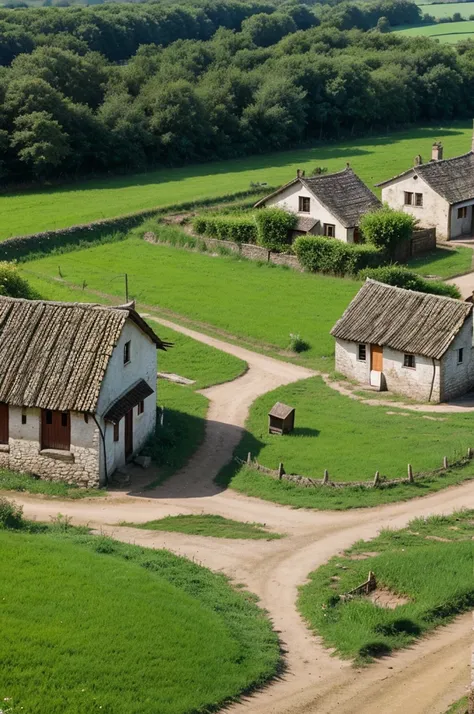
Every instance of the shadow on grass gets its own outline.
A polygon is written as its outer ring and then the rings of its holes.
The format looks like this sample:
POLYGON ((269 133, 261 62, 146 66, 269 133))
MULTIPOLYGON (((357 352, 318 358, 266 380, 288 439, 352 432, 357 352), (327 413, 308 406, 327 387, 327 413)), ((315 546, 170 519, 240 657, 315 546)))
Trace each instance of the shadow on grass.
POLYGON ((320 430, 307 427, 297 427, 287 436, 301 436, 316 437, 320 435, 320 430))
POLYGON ((393 636, 399 634, 404 634, 412 636, 419 636, 422 631, 418 624, 409 619, 399 619, 389 623, 376 625, 374 631, 378 634, 389 636, 393 636))

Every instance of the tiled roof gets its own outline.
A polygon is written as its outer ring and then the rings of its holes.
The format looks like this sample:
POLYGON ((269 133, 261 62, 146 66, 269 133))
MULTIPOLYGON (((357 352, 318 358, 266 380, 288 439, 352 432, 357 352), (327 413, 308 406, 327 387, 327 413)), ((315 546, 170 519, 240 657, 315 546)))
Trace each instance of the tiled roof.
POLYGON ((269 415, 277 418, 284 419, 288 417, 294 410, 294 408, 284 404, 284 403, 277 402, 272 408, 270 412, 269 411, 269 415))
POLYGON ((396 350, 437 359, 442 357, 470 314, 473 308, 472 304, 450 298, 403 289, 368 279, 330 332, 334 337, 353 342, 386 345, 396 350))
POLYGON ((37 301, 0 297, 0 402, 18 406, 94 412, 96 408, 102 381, 112 353, 127 319, 132 320, 155 344, 159 350, 167 347, 133 308, 128 306, 112 307, 90 304, 37 301))

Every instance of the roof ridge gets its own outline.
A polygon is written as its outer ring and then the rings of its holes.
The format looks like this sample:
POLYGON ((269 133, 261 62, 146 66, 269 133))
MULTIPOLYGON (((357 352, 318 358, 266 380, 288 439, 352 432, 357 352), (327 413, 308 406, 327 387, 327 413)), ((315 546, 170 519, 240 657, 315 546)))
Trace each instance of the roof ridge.
POLYGON ((104 305, 100 303, 95 303, 63 301, 54 301, 43 299, 16 298, 16 297, 0 295, 0 299, 1 301, 17 303, 26 303, 34 305, 38 305, 40 304, 53 306, 74 308, 106 310, 106 311, 113 310, 121 310, 129 312, 134 309, 122 304, 117 306, 111 305, 104 305))
POLYGON ((353 173, 358 179, 359 177, 350 166, 346 166, 345 168, 339 171, 323 173, 308 177, 304 176, 299 178, 303 183, 306 181, 316 179, 321 179, 328 178, 340 175, 349 172, 353 173))
POLYGON ((446 163, 457 159, 461 159, 466 157, 469 155, 474 153, 471 149, 470 151, 466 152, 463 154, 452 157, 434 160, 433 159, 429 161, 423 163, 417 166, 412 167, 415 173, 417 169, 429 166, 446 163))

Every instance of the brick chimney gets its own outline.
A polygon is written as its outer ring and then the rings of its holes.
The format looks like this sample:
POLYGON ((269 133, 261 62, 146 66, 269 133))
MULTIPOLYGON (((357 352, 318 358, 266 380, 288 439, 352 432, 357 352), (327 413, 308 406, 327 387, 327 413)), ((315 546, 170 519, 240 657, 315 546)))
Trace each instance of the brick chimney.
POLYGON ((298 168, 296 172, 296 177, 299 178, 304 178, 305 174, 305 170, 302 170, 298 168))
POLYGON ((414 159, 414 166, 420 166, 423 162, 422 157, 419 153, 414 159))
POLYGON ((441 142, 434 142, 432 146, 432 155, 431 160, 434 161, 438 161, 442 159, 443 157, 443 147, 441 142))

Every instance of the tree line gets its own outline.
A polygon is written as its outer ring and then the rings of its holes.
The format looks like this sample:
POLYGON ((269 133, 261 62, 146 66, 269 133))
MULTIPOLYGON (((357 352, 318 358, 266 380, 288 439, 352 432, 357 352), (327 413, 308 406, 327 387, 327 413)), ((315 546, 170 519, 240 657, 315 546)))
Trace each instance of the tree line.
MULTIPOLYGON (((0 71, 0 170, 3 182, 143 169, 220 158, 228 158, 294 146, 302 142, 364 132, 381 127, 385 129, 409 122, 470 116, 474 113, 474 49, 467 43, 460 52, 425 38, 406 38, 372 29, 383 16, 394 26, 420 12, 409 0, 371 0, 361 3, 342 2, 334 6, 300 5, 284 2, 262 11, 263 3, 249 4, 250 11, 232 0, 222 5, 208 0, 216 14, 220 6, 225 19, 214 16, 212 34, 207 40, 186 37, 158 44, 144 38, 125 64, 116 62, 117 47, 125 53, 115 34, 109 35, 95 25, 86 33, 92 8, 78 8, 4 11, 35 40, 35 46, 14 56, 0 71), (66 23, 84 23, 82 37, 66 23), (29 25, 22 18, 34 17, 29 25)), ((142 13, 184 10, 179 6, 145 5, 108 5, 93 9, 115 15, 124 37, 131 36, 129 48, 137 42, 134 25, 121 24, 129 9, 139 25, 142 13)))

